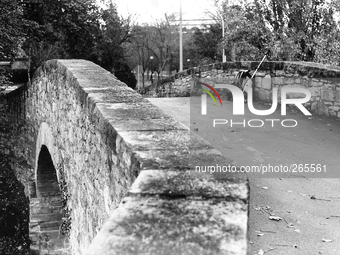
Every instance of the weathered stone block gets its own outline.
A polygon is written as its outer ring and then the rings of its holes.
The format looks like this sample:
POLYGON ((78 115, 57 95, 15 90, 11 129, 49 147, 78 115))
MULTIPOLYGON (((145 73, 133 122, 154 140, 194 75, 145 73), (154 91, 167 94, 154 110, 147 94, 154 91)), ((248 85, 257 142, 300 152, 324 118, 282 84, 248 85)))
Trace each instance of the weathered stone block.
POLYGON ((283 83, 283 78, 281 77, 273 77, 272 80, 272 84, 275 85, 282 85, 283 83))
POLYGON ((323 104, 326 106, 333 106, 334 103, 331 101, 323 101, 323 104))
POLYGON ((306 96, 306 94, 302 93, 291 93, 292 97, 290 98, 305 98, 306 96))
POLYGON ((324 86, 324 83, 321 81, 314 79, 313 79, 311 83, 311 86, 316 87, 320 87, 324 86))
POLYGON ((194 168, 192 170, 184 171, 168 171, 148 170, 142 171, 128 193, 134 194, 165 195, 180 196, 207 197, 232 197, 236 200, 241 200, 246 201, 249 195, 249 192, 247 188, 247 182, 245 176, 242 178, 235 173, 223 173, 222 169, 219 173, 217 168, 215 174, 208 174, 202 171, 201 172, 194 168), (230 181, 234 179, 234 183, 230 181))
POLYGON ((254 83, 256 88, 261 88, 262 86, 262 79, 264 78, 256 77, 255 78, 255 82, 254 83))
POLYGON ((320 96, 321 95, 321 91, 320 88, 309 87, 308 89, 311 93, 312 98, 313 97, 320 96))
POLYGON ((332 101, 336 101, 335 94, 335 92, 330 90, 323 89, 322 91, 321 89, 321 97, 323 100, 332 101))
POLYGON ((340 91, 336 91, 334 92, 335 94, 335 101, 340 102, 340 91))
POLYGON ((291 85, 295 84, 295 79, 291 78, 285 78, 284 80, 284 84, 291 85))
POLYGON ((270 75, 267 75, 263 78, 262 83, 262 88, 265 89, 270 90, 272 87, 272 77, 271 79, 270 75))
POLYGON ((255 95, 257 96, 255 97, 264 102, 271 102, 272 100, 272 93, 273 92, 262 89, 258 89, 260 90, 257 90, 255 95))
POLYGON ((329 110, 329 115, 333 117, 336 117, 337 115, 337 113, 335 111, 331 110, 329 110))
POLYGON ((336 91, 336 87, 335 84, 330 84, 324 83, 324 88, 330 90, 336 91))
MULTIPOLYGON (((214 254, 246 254, 246 244, 245 239, 247 223, 247 204, 240 202, 248 199, 248 191, 247 184, 240 178, 236 185, 224 183, 222 178, 217 180, 213 175, 198 174, 193 171, 179 172, 150 170, 152 171, 142 171, 130 191, 130 196, 125 198, 122 203, 94 240, 90 248, 85 254, 110 254, 113 250, 117 253, 132 254, 187 254, 188 252, 198 254, 209 254, 212 248, 214 254), (236 202, 225 202, 230 199, 236 202), (214 232, 213 238, 209 233, 214 232), (187 233, 184 238, 183 233, 187 233), (214 242, 214 246, 209 245, 214 242)), ((230 180, 227 175, 225 180, 230 180)))
POLYGON ((263 78, 262 83, 262 88, 268 90, 270 90, 272 86, 272 80, 270 75, 267 75, 263 78))
POLYGON ((256 75, 256 77, 265 77, 266 75, 266 73, 264 72, 257 72, 256 75))
POLYGON ((276 76, 285 76, 285 72, 281 70, 276 70, 275 72, 276 76))

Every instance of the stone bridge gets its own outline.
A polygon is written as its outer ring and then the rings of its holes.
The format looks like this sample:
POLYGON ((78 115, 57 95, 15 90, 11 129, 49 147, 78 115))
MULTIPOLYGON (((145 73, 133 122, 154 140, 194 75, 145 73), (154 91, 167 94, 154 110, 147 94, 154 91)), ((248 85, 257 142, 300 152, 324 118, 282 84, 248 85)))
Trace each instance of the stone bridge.
POLYGON ((31 247, 38 254, 225 254, 246 254, 247 248, 248 183, 244 174, 218 174, 196 173, 193 166, 230 165, 233 161, 226 158, 207 142, 193 133, 188 128, 163 112, 117 79, 111 74, 93 63, 82 60, 52 60, 43 64, 36 72, 31 82, 9 93, 0 103, 1 139, 0 152, 23 186, 26 195, 29 199, 29 223, 31 247))
MULTIPOLYGON (((280 92, 283 87, 305 88, 309 90, 311 94, 311 100, 304 105, 314 114, 328 116, 333 118, 340 119, 340 71, 339 67, 325 65, 307 62, 263 62, 252 81, 253 92, 255 100, 270 103, 272 100, 272 94, 273 88, 278 88, 278 100, 280 103, 280 92)), ((197 93, 203 93, 195 87, 196 80, 213 85, 219 83, 226 83, 231 84, 235 83, 235 76, 239 70, 246 69, 254 71, 260 62, 230 62, 213 64, 189 69, 159 81, 153 85, 144 90, 145 97, 177 97, 188 96, 197 93)), ((288 98, 296 98, 305 96, 298 93, 291 93, 288 98)), ((221 96, 227 90, 217 90, 221 96)))

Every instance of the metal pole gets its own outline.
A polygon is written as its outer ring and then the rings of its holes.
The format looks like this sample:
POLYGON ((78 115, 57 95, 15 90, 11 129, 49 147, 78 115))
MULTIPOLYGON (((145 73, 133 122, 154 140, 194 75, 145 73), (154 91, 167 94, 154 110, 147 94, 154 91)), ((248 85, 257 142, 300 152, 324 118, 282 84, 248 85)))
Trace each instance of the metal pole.
MULTIPOLYGON (((225 33, 225 29, 224 20, 222 16, 221 15, 222 23, 222 37, 224 41, 225 33)), ((223 46, 222 51, 222 62, 225 63, 226 61, 225 49, 223 45, 222 48, 223 46)))
POLYGON ((251 82, 257 72, 259 68, 260 67, 267 56, 268 55, 265 55, 258 66, 257 67, 255 71, 252 75, 251 78, 250 78, 244 83, 243 88, 242 87, 243 92, 249 88, 246 87, 251 86, 250 82, 251 82), (249 85, 248 83, 249 81, 249 85))
POLYGON ((250 79, 253 79, 259 68, 260 67, 267 56, 268 55, 264 55, 264 56, 261 61, 259 65, 257 67, 255 71, 252 75, 250 79))
POLYGON ((180 66, 179 70, 180 72, 183 71, 183 46, 182 29, 182 0, 180 0, 180 57, 179 55, 180 61, 180 66))
MULTIPOLYGON (((222 27, 222 37, 224 40, 225 34, 225 25, 223 17, 217 9, 217 12, 221 19, 222 27)), ((222 51, 222 62, 225 63, 226 61, 225 49, 223 46, 222 51)))

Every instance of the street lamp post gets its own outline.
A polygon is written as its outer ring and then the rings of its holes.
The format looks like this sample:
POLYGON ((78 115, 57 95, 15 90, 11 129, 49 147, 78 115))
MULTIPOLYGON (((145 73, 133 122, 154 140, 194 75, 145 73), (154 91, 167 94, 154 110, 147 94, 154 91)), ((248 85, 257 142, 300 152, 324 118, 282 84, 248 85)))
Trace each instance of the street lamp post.
POLYGON ((151 69, 150 67, 151 71, 151 86, 153 83, 153 73, 152 62, 154 58, 154 56, 150 56, 150 65, 151 69))
POLYGON ((180 35, 180 57, 179 55, 180 59, 180 66, 179 70, 180 72, 183 71, 183 42, 182 35, 183 37, 182 32, 182 0, 180 0, 180 33, 179 31, 180 35))
MULTIPOLYGON (((222 25, 222 37, 224 40, 225 34, 225 26, 223 17, 217 9, 217 14, 220 16, 222 25)), ((222 51, 222 62, 225 63, 226 61, 225 49, 223 46, 222 51)))

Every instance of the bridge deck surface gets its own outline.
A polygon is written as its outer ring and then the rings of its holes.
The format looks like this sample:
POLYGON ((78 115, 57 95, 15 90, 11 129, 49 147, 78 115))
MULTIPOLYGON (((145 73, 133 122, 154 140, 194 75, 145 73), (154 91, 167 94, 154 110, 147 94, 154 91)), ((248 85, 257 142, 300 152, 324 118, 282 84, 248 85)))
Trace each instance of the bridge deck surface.
POLYGON ((189 127, 190 125, 190 98, 188 97, 183 97, 179 98, 147 98, 150 102, 160 108, 166 113, 179 121, 189 127))

